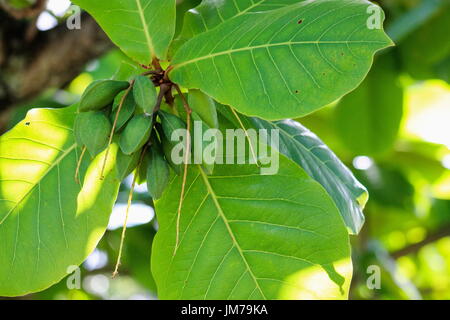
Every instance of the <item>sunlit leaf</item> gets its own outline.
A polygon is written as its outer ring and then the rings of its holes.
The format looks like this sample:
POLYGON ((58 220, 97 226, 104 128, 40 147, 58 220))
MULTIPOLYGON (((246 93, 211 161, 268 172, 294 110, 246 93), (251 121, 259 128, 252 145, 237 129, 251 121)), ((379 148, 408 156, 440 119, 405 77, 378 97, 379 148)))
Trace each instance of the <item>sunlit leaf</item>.
POLYGON ((92 15, 115 44, 129 56, 141 64, 150 65, 154 58, 165 59, 168 47, 174 35, 175 31, 176 0, 130 0, 126 1, 120 0, 101 1, 83 0, 74 0, 73 2, 87 11, 92 15))
POLYGON ((186 13, 184 17, 183 26, 181 33, 174 45, 174 52, 178 48, 185 42, 196 35, 210 30, 222 23, 234 17, 250 13, 274 10, 289 5, 295 4, 304 0, 261 0, 255 1, 249 0, 227 1, 203 0, 200 5, 186 13))
POLYGON ((398 82, 398 74, 395 67, 395 59, 390 55, 383 55, 378 58, 374 67, 369 75, 359 88, 342 99, 336 108, 335 116, 337 132, 344 143, 355 155, 376 155, 386 151, 393 146, 398 134, 403 113, 403 89, 398 82))
POLYGON ((450 2, 446 1, 442 1, 441 7, 440 11, 436 12, 427 23, 423 25, 404 39, 400 47, 401 54, 406 71, 410 73, 414 78, 419 79, 441 78, 450 82, 450 65, 448 61, 450 61, 450 41, 448 32, 450 16, 450 2))
POLYGON ((108 219, 118 191, 119 182, 116 178, 114 163, 117 146, 113 145, 106 168, 104 181, 99 179, 103 157, 99 156, 90 164, 87 155, 81 169, 82 186, 75 182, 74 174, 80 152, 75 142, 72 130, 76 107, 61 109, 32 109, 25 119, 0 138, 0 262, 0 296, 16 296, 42 290, 59 281, 74 269, 67 268, 79 265, 93 250, 105 231, 108 223, 108 219))
POLYGON ((364 223, 364 216, 362 211, 368 198, 368 193, 364 186, 354 177, 352 173, 326 145, 313 133, 296 121, 290 120, 281 121, 272 123, 267 121, 255 118, 249 119, 257 128, 270 130, 275 129, 280 130, 279 150, 283 154, 300 165, 308 174, 322 185, 328 192, 335 202, 350 232, 357 235, 364 223))
POLYGON ((177 209, 182 177, 176 177, 161 199, 155 203, 160 227, 153 246, 152 269, 158 288, 159 298, 164 299, 336 299, 346 298, 352 271, 347 231, 335 205, 320 185, 307 176, 305 172, 294 163, 280 155, 280 169, 276 175, 260 175, 259 168, 252 165, 217 165, 213 175, 209 176, 199 167, 190 167, 186 188, 186 194, 181 215, 179 247, 175 255, 177 209))
MULTIPOLYGON (((221 103, 232 106, 244 114, 274 120, 304 116, 333 101, 357 87, 368 72, 375 52, 390 45, 391 42, 382 29, 369 29, 367 23, 370 16, 367 12, 370 3, 366 1, 317 0, 312 2, 303 2, 275 10, 237 16, 219 25, 211 31, 200 34, 183 45, 176 53, 172 62, 173 68, 170 74, 170 79, 188 88, 197 88, 210 95, 221 103)), ((384 19, 383 12, 379 9, 380 21, 384 19)))

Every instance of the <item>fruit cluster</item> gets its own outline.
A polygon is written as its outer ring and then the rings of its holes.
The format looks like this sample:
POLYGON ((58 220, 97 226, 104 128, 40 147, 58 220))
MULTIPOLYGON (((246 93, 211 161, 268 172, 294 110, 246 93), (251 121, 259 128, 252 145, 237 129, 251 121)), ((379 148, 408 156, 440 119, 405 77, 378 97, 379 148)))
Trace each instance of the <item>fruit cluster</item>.
MULTIPOLYGON (((94 157, 109 147, 113 140, 118 142, 120 148, 116 162, 118 178, 122 180, 135 170, 139 182, 147 181, 149 191, 153 199, 160 198, 169 181, 170 171, 170 164, 178 175, 181 171, 180 165, 175 165, 171 160, 171 152, 174 146, 171 141, 171 137, 174 130, 186 127, 186 123, 177 116, 159 109, 161 102, 156 88, 151 79, 143 75, 139 75, 131 82, 111 80, 100 80, 92 82, 85 91, 78 105, 78 112, 74 126, 74 131, 77 144, 94 157)), ((108 154, 107 150, 105 160, 108 154)))

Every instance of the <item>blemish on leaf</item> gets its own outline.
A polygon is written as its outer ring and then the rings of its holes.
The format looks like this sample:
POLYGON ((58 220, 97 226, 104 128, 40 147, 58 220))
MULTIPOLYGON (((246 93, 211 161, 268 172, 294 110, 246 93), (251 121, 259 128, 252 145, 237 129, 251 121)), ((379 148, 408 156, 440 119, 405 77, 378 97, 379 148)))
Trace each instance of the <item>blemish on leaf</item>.
POLYGON ((25 125, 28 126, 30 125, 30 122, 26 122, 25 125))
POLYGON ((298 24, 302 24, 303 20, 301 18, 299 21, 298 19, 298 24))

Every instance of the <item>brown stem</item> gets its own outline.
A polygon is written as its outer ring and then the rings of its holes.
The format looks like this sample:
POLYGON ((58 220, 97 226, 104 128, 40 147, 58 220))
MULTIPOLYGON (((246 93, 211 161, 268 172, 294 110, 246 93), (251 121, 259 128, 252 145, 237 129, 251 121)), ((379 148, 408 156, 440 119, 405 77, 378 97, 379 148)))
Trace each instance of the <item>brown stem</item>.
POLYGON ((110 149, 110 148, 113 138, 120 112, 123 106, 124 102, 131 90, 134 84, 134 79, 130 84, 129 88, 126 91, 122 97, 117 110, 112 128, 109 139, 108 144, 103 163, 100 177, 100 181, 104 179, 104 172, 106 165, 110 149))
POLYGON ((191 143, 190 128, 191 130, 191 115, 192 111, 186 99, 178 85, 175 84, 175 88, 182 99, 186 112, 187 116, 187 137, 185 154, 184 163, 184 169, 182 185, 177 215, 176 228, 176 241, 173 255, 175 255, 178 249, 179 243, 180 224, 181 216, 181 212, 183 203, 187 177, 188 168, 190 155, 191 143))
POLYGON ((158 95, 156 104, 153 111, 153 115, 155 116, 158 111, 159 111, 163 100, 167 91, 171 89, 169 88, 172 86, 165 84, 161 84, 160 89, 160 91, 158 95))
POLYGON ((158 59, 157 58, 153 58, 152 63, 153 66, 157 71, 162 72, 163 70, 158 59))
POLYGON ((186 113, 190 115, 192 113, 192 109, 190 107, 186 98, 182 92, 180 88, 177 84, 174 84, 174 86, 176 89, 182 100, 184 108, 185 108, 186 113))
POLYGON ((77 184, 80 184, 79 173, 81 165, 83 159, 87 149, 86 146, 83 146, 81 155, 80 156, 79 160, 78 160, 76 169, 75 174, 75 180, 77 184))
POLYGON ((443 238, 450 236, 450 225, 448 225, 437 231, 428 235, 425 239, 417 243, 408 246, 392 253, 390 255, 396 259, 411 254, 417 253, 420 249, 427 245, 435 242, 443 238))
POLYGON ((157 75, 161 73, 159 72, 154 70, 151 70, 147 71, 141 74, 141 75, 145 76, 152 75, 157 75))
POLYGON ((124 242, 126 234, 127 224, 129 216, 129 210, 131 206, 133 195, 134 190, 136 183, 139 170, 148 147, 148 143, 142 151, 140 157, 133 180, 130 191, 127 204, 126 213, 126 214, 122 231, 118 257, 116 263, 114 271, 112 275, 113 278, 117 276, 121 261, 121 260, 123 249, 124 242))

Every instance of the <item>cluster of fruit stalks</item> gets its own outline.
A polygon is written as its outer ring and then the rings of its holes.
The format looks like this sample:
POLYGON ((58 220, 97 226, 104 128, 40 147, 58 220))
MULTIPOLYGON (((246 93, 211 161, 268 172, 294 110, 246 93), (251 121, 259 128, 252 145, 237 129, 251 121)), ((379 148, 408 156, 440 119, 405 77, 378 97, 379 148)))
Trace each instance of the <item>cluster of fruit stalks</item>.
POLYGON ((178 245, 179 223, 186 179, 189 152, 185 152, 185 161, 181 164, 176 164, 171 161, 171 151, 174 146, 171 137, 174 130, 185 129, 188 136, 186 140, 186 150, 190 150, 190 117, 192 112, 187 100, 178 85, 172 83, 168 80, 166 72, 161 69, 157 71, 149 71, 136 77, 131 82, 112 80, 98 80, 91 83, 84 92, 78 105, 78 111, 74 125, 74 132, 77 144, 82 147, 82 153, 78 163, 75 175, 75 179, 79 182, 79 170, 84 156, 87 151, 92 158, 106 150, 103 162, 100 179, 104 179, 104 172, 108 157, 110 146, 114 140, 118 142, 119 149, 116 161, 118 178, 122 180, 134 171, 134 177, 128 201, 118 258, 113 276, 117 274, 120 263, 130 206, 135 185, 138 180, 147 182, 148 189, 152 199, 156 200, 160 198, 169 182, 171 168, 178 174, 182 173, 184 165, 183 184, 180 199, 177 223, 177 235, 175 253, 178 245), (182 107, 178 103, 178 110, 174 107, 173 88, 177 91, 182 107), (161 110, 163 100, 172 113, 161 110), (176 116, 182 112, 186 114, 186 122, 176 116))

